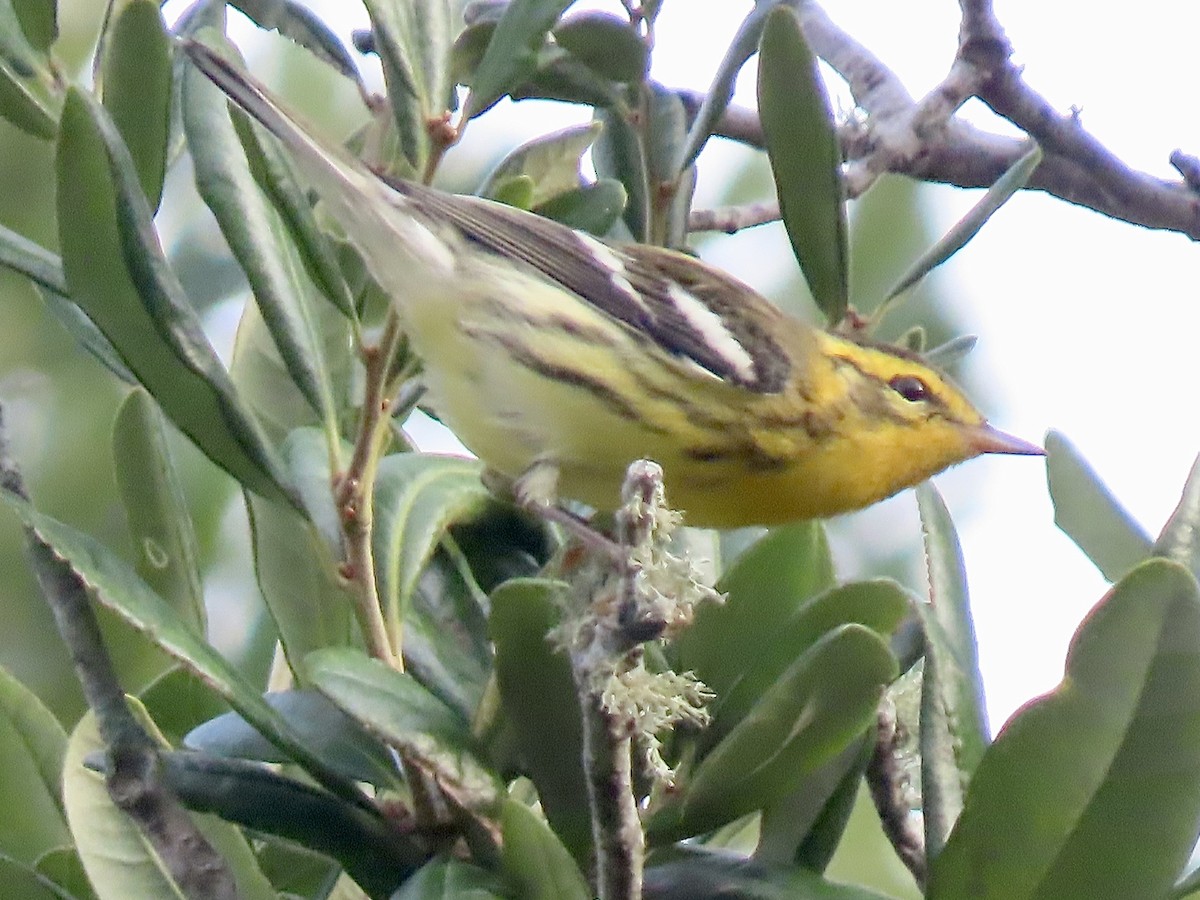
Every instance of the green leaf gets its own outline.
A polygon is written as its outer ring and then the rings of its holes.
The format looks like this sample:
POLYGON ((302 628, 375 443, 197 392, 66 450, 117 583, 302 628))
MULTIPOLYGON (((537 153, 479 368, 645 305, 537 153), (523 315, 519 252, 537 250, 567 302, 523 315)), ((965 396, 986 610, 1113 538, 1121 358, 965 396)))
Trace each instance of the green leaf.
POLYGON ((409 453, 389 455, 379 462, 373 503, 374 530, 372 540, 379 594, 388 619, 394 626, 404 620, 418 578, 450 525, 479 517, 492 501, 480 478, 480 464, 474 460, 448 456, 409 453))
POLYGON ((257 424, 241 404, 231 382, 206 338, 159 246, 149 210, 121 138, 101 107, 83 91, 71 90, 65 107, 57 157, 57 210, 64 266, 71 296, 113 344, 125 362, 172 420, 205 454, 251 490, 273 499, 289 499, 279 463, 257 424))
POLYGON ((884 686, 896 676, 897 664, 885 642, 872 630, 857 624, 846 624, 826 634, 788 668, 730 733, 698 764, 690 781, 682 787, 679 803, 666 805, 651 819, 647 829, 658 840, 700 834, 774 802, 798 788, 805 777, 844 750, 872 722, 884 686))
POLYGON ((20 24, 21 30, 32 48, 44 54, 52 47, 58 37, 57 0, 11 0, 11 5, 20 24))
POLYGON ((832 562, 823 527, 819 522, 802 522, 772 530, 747 549, 721 577, 716 590, 728 595, 724 605, 706 604, 697 610, 695 623, 677 638, 677 671, 692 671, 716 693, 719 702, 755 664, 764 647, 769 646, 781 622, 788 621, 811 597, 834 586, 832 562))
MULTIPOLYGON (((790 665, 825 634, 847 623, 863 624, 886 640, 909 614, 912 597, 894 581, 882 580, 848 583, 810 598, 792 613, 777 620, 774 631, 764 635, 756 653, 743 659, 744 668, 733 683, 719 693, 710 706, 714 722, 700 735, 700 747, 710 747, 737 725, 790 665)), ((755 603, 757 598, 740 595, 737 599, 744 604, 755 603)), ((771 577, 771 570, 764 569, 758 576, 762 581, 771 577)))
POLYGON ((502 789, 497 778, 482 760, 466 723, 451 709, 406 673, 398 672, 356 650, 333 648, 311 653, 304 661, 313 685, 370 732, 397 749, 406 760, 415 762, 433 774, 441 788, 468 809, 484 809, 495 803, 502 789))
MULTIPOLYGON (((88 879, 77 851, 74 847, 64 847, 50 851, 39 858, 36 868, 39 874, 54 884, 61 893, 55 895, 56 900, 61 900, 65 897, 71 900, 95 900, 96 895, 88 879)), ((12 884, 5 879, 6 888, 12 889, 12 884)), ((23 897, 29 896, 22 892, 14 892, 23 897)))
POLYGON ((590 10, 564 17, 553 29, 553 35, 556 43, 601 77, 622 83, 637 83, 645 78, 649 62, 649 46, 628 20, 602 11, 590 10))
POLYGON ((528 80, 534 73, 538 65, 538 55, 552 27, 573 0, 512 0, 505 8, 482 58, 472 77, 470 92, 464 106, 464 118, 469 119, 481 114, 514 88, 528 80))
POLYGON ((687 233, 687 216, 690 209, 695 177, 695 170, 684 168, 681 172, 681 161, 687 134, 687 114, 678 93, 651 81, 644 90, 646 123, 643 129, 647 174, 651 188, 651 205, 654 212, 654 229, 651 236, 653 242, 675 248, 685 246, 687 233))
POLYGON ((364 4, 371 20, 376 50, 380 56, 402 150, 409 170, 419 175, 424 169, 430 148, 428 124, 446 112, 450 103, 449 65, 451 18, 448 0, 408 0, 399 3, 382 0, 365 0, 364 4))
POLYGON ((137 571, 150 588, 167 601, 184 622, 199 634, 204 632, 206 619, 202 584, 200 580, 197 542, 185 495, 167 442, 166 425, 161 412, 144 390, 134 389, 122 403, 113 425, 113 452, 116 476, 137 557, 137 571))
POLYGON ((504 713, 513 730, 524 769, 537 788, 539 800, 554 831, 579 865, 587 865, 592 851, 592 837, 586 781, 582 767, 582 729, 579 705, 568 659, 547 641, 547 632, 559 622, 556 597, 563 585, 538 579, 517 579, 501 585, 492 595, 491 635, 496 647, 495 671, 504 713))
POLYGON ((6 814, 0 821, 0 856, 31 865, 50 849, 69 843, 70 839, 60 800, 63 761, 67 742, 66 733, 53 715, 31 691, 13 677, 7 670, 0 668, 0 757, 5 761, 0 776, 0 788, 3 792, 6 814))
POLYGON ((431 861, 411 878, 392 896, 389 900, 506 900, 509 896, 499 878, 485 869, 453 859, 431 861))
POLYGON ((580 187, 580 171, 581 159, 599 135, 602 125, 593 121, 537 137, 512 151, 489 174, 477 192, 481 196, 495 198, 497 189, 510 180, 519 176, 526 176, 532 181, 533 190, 528 203, 523 208, 529 209, 580 187))
POLYGON ((1154 544, 1153 555, 1173 560, 1189 569, 1197 576, 1200 571, 1200 457, 1193 465, 1181 495, 1181 499, 1154 544))
POLYGON ((940 856, 933 863, 928 897, 938 900, 954 898, 1165 897, 1196 843, 1200 809, 1200 743, 1194 738, 1200 729, 1200 589, 1187 569, 1166 560, 1150 560, 1136 567, 1118 583, 1084 621, 1071 644, 1062 685, 1022 709, 1003 728, 975 771, 961 816, 940 856))
POLYGON ((348 588, 339 582, 336 572, 336 561, 312 524, 289 507, 246 494, 257 583, 277 629, 288 663, 302 683, 308 678, 302 662, 310 652, 326 647, 352 645, 354 636, 353 597, 348 588))
POLYGON ((673 857, 670 861, 650 866, 646 871, 643 896, 648 900, 727 900, 734 897, 740 900, 888 900, 885 896, 863 888, 829 882, 810 870, 794 866, 768 865, 756 860, 682 844, 671 852, 673 857))
POLYGON ((189 809, 213 814, 259 833, 273 834, 326 854, 337 860, 358 883, 374 896, 387 897, 409 873, 415 871, 426 855, 419 841, 405 833, 381 814, 347 803, 304 782, 282 775, 260 764, 184 752, 174 752, 163 755, 164 780, 189 809))
POLYGON ((844 190, 841 177, 841 152, 828 99, 815 57, 804 38, 796 12, 781 3, 768 12, 761 42, 758 77, 758 104, 767 150, 775 180, 782 218, 794 251, 814 299, 832 325, 840 322, 848 307, 848 245, 844 190))
POLYGON ((532 211, 570 227, 600 237, 607 235, 620 217, 626 205, 627 195, 622 183, 612 179, 602 179, 596 182, 561 194, 535 207, 532 211))
POLYGON ((0 496, 21 519, 69 565, 101 604, 153 639, 155 643, 179 661, 218 694, 271 741, 333 792, 348 798, 361 799, 361 794, 309 751, 305 743, 290 727, 216 650, 188 627, 168 604, 145 584, 129 565, 92 537, 41 513, 19 498, 7 492, 0 492, 0 496))
MULTIPOLYGON (((312 750, 326 760, 347 778, 395 791, 402 790, 402 780, 390 755, 380 743, 327 698, 314 690, 304 689, 265 694, 265 700, 287 722, 312 750)), ((185 747, 215 756, 284 764, 288 758, 236 713, 229 712, 203 723, 188 733, 184 739, 185 747)))
POLYGON ((593 896, 587 883, 571 855, 541 816, 519 801, 507 797, 501 804, 500 819, 503 847, 502 867, 509 879, 515 886, 523 900, 588 900, 593 896))
POLYGON ((27 277, 33 282, 46 290, 62 296, 67 294, 67 285, 63 271, 61 258, 38 244, 0 224, 0 265, 27 277))
MULTIPOLYGON (((101 774, 86 767, 84 761, 89 755, 105 749, 92 714, 87 713, 71 735, 64 767, 64 799, 71 830, 86 872, 100 900, 123 900, 127 898, 173 898, 182 896, 180 890, 143 834, 128 816, 113 805, 101 774)), ((248 844, 237 828, 212 816, 193 816, 197 828, 224 859, 235 878, 239 896, 248 900, 276 900, 276 894, 258 868, 248 844)))
MULTIPOLYGON (((0 856, 0 880, 9 896, 22 898, 22 900, 90 900, 95 894, 81 891, 71 892, 61 886, 54 876, 56 873, 43 873, 33 864, 0 856)), ((86 877, 82 877, 83 886, 89 890, 86 877)), ((60 850, 51 853, 65 853, 70 851, 60 850)))
POLYGON ((882 302, 886 304, 914 285, 964 247, 978 232, 996 211, 1026 184, 1041 161, 1043 155, 1039 145, 1031 142, 1030 149, 1019 159, 987 190, 982 198, 954 226, 914 263, 882 302))
POLYGON ((597 109, 595 114, 603 128, 593 147, 592 159, 597 175, 602 179, 615 180, 624 187, 627 198, 623 214, 623 219, 634 241, 644 242, 649 236, 651 202, 647 162, 639 132, 622 111, 615 109, 597 109))
POLYGON ((338 73, 361 84, 361 77, 354 59, 335 32, 313 11, 296 0, 234 0, 230 4, 261 28, 275 31, 311 53, 318 59, 334 68, 338 73))
POLYGON ((1152 553, 1151 540, 1129 513, 1118 501, 1075 447, 1061 433, 1051 430, 1045 438, 1047 474, 1050 496, 1055 508, 1055 524, 1071 538, 1110 582, 1114 582, 1152 553))
POLYGON ((167 162, 173 85, 171 41, 156 0, 133 0, 120 9, 106 36, 102 66, 103 102, 130 152, 143 191, 152 209, 157 209, 161 198, 167 162))
POLYGON ((925 651, 921 693, 920 734, 921 779, 927 854, 933 859, 940 851, 962 807, 963 792, 991 740, 961 547, 947 508, 931 482, 917 486, 917 499, 922 521, 931 603, 914 603, 925 633, 925 651))
POLYGON ((217 220, 230 247, 247 276, 263 319, 292 380, 320 417, 329 433, 336 433, 337 419, 329 370, 314 308, 318 301, 304 273, 304 265, 281 217, 258 190, 230 115, 225 95, 194 65, 185 71, 182 84, 183 123, 194 163, 197 189, 217 220))
POLYGON ((27 87, 23 78, 14 68, 10 60, 0 58, 0 115, 16 127, 33 137, 45 140, 54 140, 58 131, 58 120, 42 99, 27 87))

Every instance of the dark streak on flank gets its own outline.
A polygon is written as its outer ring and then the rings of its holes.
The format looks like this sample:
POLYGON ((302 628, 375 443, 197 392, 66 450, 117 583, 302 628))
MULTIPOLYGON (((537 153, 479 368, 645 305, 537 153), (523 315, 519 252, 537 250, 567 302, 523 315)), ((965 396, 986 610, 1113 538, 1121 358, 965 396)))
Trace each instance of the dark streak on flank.
POLYGON ((726 446, 705 446, 691 447, 684 451, 684 456, 702 463, 736 463, 754 471, 776 471, 788 467, 794 460, 792 456, 778 456, 767 453, 755 443, 736 443, 726 446))

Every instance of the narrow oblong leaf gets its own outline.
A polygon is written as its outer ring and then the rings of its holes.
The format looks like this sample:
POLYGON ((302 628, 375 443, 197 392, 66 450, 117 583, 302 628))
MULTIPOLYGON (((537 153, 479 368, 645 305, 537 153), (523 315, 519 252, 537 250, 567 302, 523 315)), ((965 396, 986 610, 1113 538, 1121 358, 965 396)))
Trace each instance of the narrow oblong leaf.
POLYGON ((932 864, 928 897, 939 900, 964 898, 1166 897, 1196 844, 1200 809, 1200 744, 1195 739, 1200 723, 1200 590, 1188 570, 1167 560, 1147 560, 1125 576, 1091 612, 1071 642, 1063 684, 1020 710, 1001 730, 974 774, 961 815, 943 851, 932 864))
POLYGON ((0 265, 26 277, 42 288, 62 296, 67 295, 67 287, 61 258, 45 248, 0 224, 0 265))
POLYGON ((45 54, 58 38, 57 0, 11 0, 12 7, 20 24, 21 30, 31 47, 45 54))
POLYGON ((537 68, 539 51, 553 25, 573 0, 512 0, 505 8, 482 58, 472 77, 471 89, 464 107, 464 119, 470 119, 485 111, 511 90, 529 79, 537 68))
POLYGON ((167 163, 173 85, 171 41, 156 0, 133 0, 120 9, 110 27, 104 43, 103 74, 102 78, 103 100, 133 159, 140 183, 152 209, 157 209, 160 202, 167 163))
POLYGON ((787 669, 736 727, 698 764, 677 805, 667 805, 651 818, 648 829, 657 840, 700 834, 771 803, 794 791, 806 776, 844 750, 872 722, 884 686, 896 676, 897 664, 885 642, 873 630, 857 624, 846 624, 825 635, 787 669))
POLYGON ((103 108, 87 94, 72 88, 65 104, 57 158, 57 208, 64 267, 71 297, 98 326, 167 415, 206 455, 247 487, 269 498, 291 500, 278 460, 252 416, 244 409, 163 254, 129 154, 103 108))
POLYGON ((627 199, 623 213, 623 220, 633 240, 641 242, 648 239, 651 213, 650 186, 646 157, 638 131, 620 109, 596 109, 596 117, 602 124, 603 128, 593 147, 592 160, 598 177, 615 180, 624 187, 627 199))
POLYGON ((342 75, 355 81, 361 85, 361 77, 354 59, 340 39, 317 14, 297 0, 234 0, 230 4, 239 10, 261 28, 276 31, 332 67, 342 75))
POLYGON ((392 825, 384 816, 343 801, 304 782, 288 777, 260 764, 190 752, 173 752, 162 755, 164 780, 189 809, 218 815, 221 819, 262 833, 276 835, 335 858, 360 885, 376 896, 387 896, 423 861, 425 854, 419 843, 392 825))
POLYGON ((627 195, 624 186, 618 181, 611 179, 601 179, 596 182, 559 195, 552 199, 535 207, 532 211, 578 230, 584 231, 599 237, 607 235, 621 215, 626 205, 627 195))
POLYGON ((305 659, 305 665, 314 686, 366 729, 397 749, 405 759, 416 762, 434 774, 442 788, 469 808, 484 808, 494 803, 499 796, 500 786, 498 779, 481 759, 465 721, 411 676, 393 669, 355 649, 332 648, 315 652, 305 659))
POLYGON ((21 76, 6 59, 0 58, 0 116, 29 135, 44 140, 53 140, 57 134, 58 122, 54 114, 40 97, 30 90, 21 76))
POLYGON ((1200 567, 1200 456, 1189 473, 1178 504, 1154 543, 1153 555, 1171 559, 1187 567, 1200 578, 1200 567))
POLYGON ((1151 540, 1134 518, 1119 502, 1076 448, 1060 433, 1052 430, 1046 434, 1047 476, 1050 496, 1055 508, 1055 524, 1069 536, 1110 582, 1114 582, 1153 552, 1151 540))
POLYGON ((266 200, 256 184, 230 116, 225 96, 198 68, 188 66, 183 76, 181 96, 184 126, 193 160, 198 191, 216 218, 229 245, 248 277, 255 299, 277 349, 294 383, 331 431, 336 430, 336 415, 329 372, 313 309, 317 301, 297 251, 279 214, 266 200))
POLYGON ((741 555, 719 580, 716 590, 727 595, 725 604, 706 604, 698 608, 694 624, 677 638, 678 670, 693 672, 717 694, 718 702, 756 662, 763 647, 770 644, 780 622, 787 620, 812 597, 834 585, 832 560, 822 524, 818 522, 802 522, 772 530, 741 555))
POLYGON ((925 661, 922 676, 920 723, 921 778, 927 853, 933 858, 940 850, 961 809, 963 793, 991 738, 961 548, 946 506, 931 483, 925 482, 917 487, 917 497, 923 528, 930 603, 915 603, 925 634, 925 661))
POLYGON ((168 446, 164 418, 145 390, 136 389, 128 395, 118 411, 113 427, 113 453, 117 480, 137 555, 138 572, 150 587, 168 602, 185 622, 198 633, 204 633, 206 618, 202 585, 200 580, 197 542, 182 486, 168 446))
POLYGON ((1028 151, 1024 154, 987 190, 982 198, 941 238, 913 264, 882 302, 886 304, 914 285, 964 247, 979 231, 995 212, 1026 184, 1042 160, 1042 150, 1033 142, 1028 151))
POLYGON ((507 900, 509 895, 500 877, 485 869, 453 858, 432 860, 405 882, 392 896, 389 900, 458 900, 463 897, 472 900, 507 900))
POLYGON ((844 190, 840 169, 842 158, 829 100, 813 53, 805 39, 796 13, 785 4, 773 5, 767 16, 761 39, 758 78, 759 113, 777 191, 783 222, 800 266, 815 302, 832 325, 840 322, 848 307, 848 242, 844 190))
POLYGON ((554 41, 578 60, 603 77, 622 83, 635 83, 645 77, 649 61, 649 46, 627 19, 609 13, 593 10, 580 12, 563 18, 553 29, 554 41))
POLYGON ((587 865, 592 852, 592 836, 586 782, 582 766, 582 732, 581 715, 569 661, 548 642, 547 634, 559 621, 556 596, 562 585, 538 579, 515 579, 500 586, 492 595, 491 635, 496 647, 495 671, 504 713, 512 724, 523 768, 538 789, 539 800, 552 827, 578 864, 587 865), (546 734, 554 734, 554 740, 546 740, 546 734))

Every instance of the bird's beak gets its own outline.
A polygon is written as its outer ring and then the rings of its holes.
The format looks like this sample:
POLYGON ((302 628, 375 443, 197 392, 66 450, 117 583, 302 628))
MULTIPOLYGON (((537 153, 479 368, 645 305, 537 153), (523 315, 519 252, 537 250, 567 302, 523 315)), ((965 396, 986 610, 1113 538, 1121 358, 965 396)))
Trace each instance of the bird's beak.
POLYGON ((1046 451, 1042 447, 1003 432, 985 423, 972 429, 969 438, 970 446, 979 454, 1045 455, 1046 451))

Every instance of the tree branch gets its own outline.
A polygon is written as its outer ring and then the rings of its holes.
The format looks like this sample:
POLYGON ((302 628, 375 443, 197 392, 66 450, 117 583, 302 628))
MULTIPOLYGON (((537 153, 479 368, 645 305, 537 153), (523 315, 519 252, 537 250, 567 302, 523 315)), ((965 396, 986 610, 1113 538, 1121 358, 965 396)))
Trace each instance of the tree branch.
MULTIPOLYGON (((1200 162, 1178 150, 1171 155, 1172 164, 1181 172, 1182 180, 1164 180, 1130 168, 1082 126, 1077 112, 1062 114, 1024 80, 1020 69, 1011 62, 1012 46, 988 0, 959 0, 962 13, 958 50, 945 78, 920 100, 914 100, 893 71, 863 45, 837 26, 817 3, 792 0, 812 49, 844 79, 865 119, 841 126, 847 196, 861 196, 882 173, 902 174, 921 180, 967 188, 989 187, 1023 152, 1023 140, 980 130, 955 114, 973 96, 1041 144, 1045 156, 1026 187, 1129 223, 1179 233, 1200 241, 1200 162)), ((772 220, 771 210, 758 203, 751 209, 697 210, 690 221, 693 230, 734 230, 772 220)), ((761 126, 754 111, 729 106, 713 133, 760 148, 764 145, 761 126)), ((685 106, 696 109, 703 97, 686 93, 685 106)))

